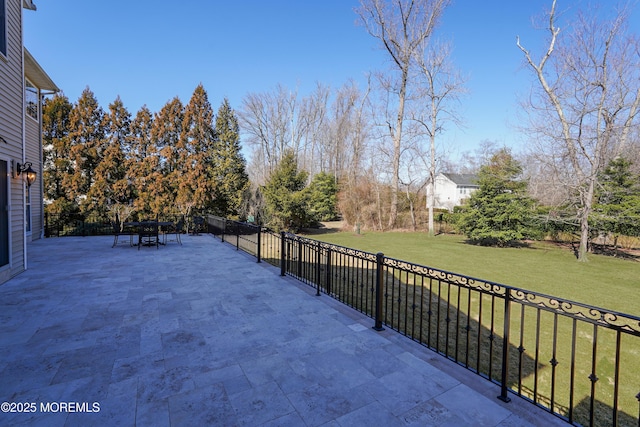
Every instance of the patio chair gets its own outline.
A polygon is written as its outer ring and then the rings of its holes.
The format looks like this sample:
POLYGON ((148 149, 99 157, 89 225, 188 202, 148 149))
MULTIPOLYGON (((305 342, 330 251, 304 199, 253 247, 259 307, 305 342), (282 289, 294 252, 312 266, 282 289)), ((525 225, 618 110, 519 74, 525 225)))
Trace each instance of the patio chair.
POLYGON ((184 220, 182 217, 176 224, 173 229, 173 230, 172 234, 175 234, 176 241, 181 245, 182 245, 181 239, 181 235, 184 229, 184 220))
POLYGON ((159 241, 159 227, 157 221, 145 221, 140 223, 139 228, 138 237, 139 235, 138 246, 138 251, 141 246, 151 246, 155 245, 158 250, 160 242, 159 241))
POLYGON ((184 229, 184 219, 182 218, 176 223, 172 223, 163 230, 163 244, 167 245, 166 244, 169 239, 166 237, 169 235, 175 235, 175 239, 170 239, 177 242, 182 245, 181 239, 181 235, 184 229))
POLYGON ((115 247, 117 244, 120 236, 129 236, 129 242, 130 246, 133 246, 133 235, 137 234, 135 231, 125 226, 120 222, 118 217, 116 217, 115 221, 111 221, 112 229, 113 229, 114 241, 112 247, 115 247))
POLYGON ((200 216, 194 216, 193 219, 193 227, 192 234, 195 235, 200 235, 200 230, 201 232, 204 228, 204 218, 200 216))

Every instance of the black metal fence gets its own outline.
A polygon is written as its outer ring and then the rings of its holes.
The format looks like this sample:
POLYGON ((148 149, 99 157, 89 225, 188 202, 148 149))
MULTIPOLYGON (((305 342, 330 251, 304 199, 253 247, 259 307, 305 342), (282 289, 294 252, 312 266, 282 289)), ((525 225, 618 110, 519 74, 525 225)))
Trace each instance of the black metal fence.
MULTIPOLYGON (((500 386, 500 399, 508 401, 511 395, 519 396, 575 425, 604 426, 640 426, 640 317, 630 315, 432 268, 384 256, 326 243, 287 233, 276 233, 259 226, 206 215, 207 230, 225 242, 256 257, 257 262, 266 261, 280 268, 281 274, 294 277, 316 289, 316 295, 328 295, 371 317, 374 329, 389 328, 403 334, 430 349, 500 386)), ((89 230, 101 229, 83 224, 76 229, 89 230)))
POLYGON ((280 250, 280 244, 281 238, 279 234, 261 226, 244 222, 236 221, 212 215, 207 215, 207 228, 208 232, 213 234, 221 239, 221 241, 235 246, 237 250, 241 250, 256 257, 257 262, 265 261, 275 266, 279 266, 281 257, 280 250))
POLYGON ((317 295, 326 294, 371 317, 374 329, 390 328, 401 333, 434 351, 500 386, 500 400, 509 401, 511 395, 517 395, 575 425, 604 426, 639 426, 640 420, 640 317, 629 315, 432 268, 384 256, 326 243, 287 233, 277 234, 256 226, 218 219, 212 232, 238 248, 280 267, 282 275, 292 276, 315 288, 317 295))
MULTIPOLYGON (((80 213, 66 214, 55 214, 45 213, 45 224, 44 233, 45 237, 85 236, 109 235, 113 235, 113 226, 110 218, 96 215, 85 215, 80 213)), ((174 216, 176 217, 166 218, 162 220, 171 220, 176 222, 180 219, 185 220, 185 231, 196 232, 200 229, 195 222, 195 217, 185 218, 179 215, 174 216)))
POLYGON ((45 237, 82 236, 109 235, 113 234, 113 229, 110 220, 107 218, 95 216, 86 216, 82 214, 53 214, 45 213, 45 224, 44 233, 45 237))

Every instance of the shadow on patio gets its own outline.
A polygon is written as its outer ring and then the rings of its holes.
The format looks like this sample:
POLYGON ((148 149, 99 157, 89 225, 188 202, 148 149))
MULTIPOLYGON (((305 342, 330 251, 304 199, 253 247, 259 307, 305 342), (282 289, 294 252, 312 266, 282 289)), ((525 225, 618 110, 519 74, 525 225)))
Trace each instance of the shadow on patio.
POLYGON ((486 426, 567 425, 563 421, 518 398, 507 404, 497 400, 498 387, 392 331, 374 332, 371 319, 328 297, 316 297, 313 289, 291 278, 278 276, 280 271, 206 235, 183 237, 183 247, 173 243, 159 249, 122 245, 111 249, 112 237, 77 237, 42 239, 29 244, 29 270, 0 287, 0 402, 9 402, 0 415, 0 425, 127 425, 352 426, 463 425, 486 426))

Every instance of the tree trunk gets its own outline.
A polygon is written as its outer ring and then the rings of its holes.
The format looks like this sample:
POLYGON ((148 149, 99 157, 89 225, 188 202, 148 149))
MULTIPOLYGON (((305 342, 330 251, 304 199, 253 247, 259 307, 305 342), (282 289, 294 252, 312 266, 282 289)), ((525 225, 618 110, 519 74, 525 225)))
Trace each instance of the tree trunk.
POLYGON ((581 233, 580 234, 580 240, 578 252, 578 261, 586 262, 588 259, 587 255, 588 251, 588 243, 589 233, 588 216, 584 214, 580 222, 581 233))
POLYGON ((580 219, 580 241, 578 253, 578 260, 584 262, 588 261, 587 256, 589 249, 589 236, 590 232, 589 219, 592 210, 596 180, 596 176, 591 176, 589 180, 586 194, 584 194, 583 207, 580 219))
POLYGON ((394 150, 392 168, 392 174, 391 203, 388 227, 392 228, 396 225, 398 210, 398 201, 399 179, 400 168, 401 146, 405 104, 406 94, 408 79, 408 68, 404 68, 402 72, 401 84, 398 101, 398 111, 395 130, 393 133, 393 138, 394 150))
MULTIPOLYGON (((430 137, 430 157, 429 180, 429 195, 427 199, 428 209, 428 236, 435 236, 434 223, 435 188, 436 155, 435 144, 435 131, 432 131, 430 137)), ((432 100, 432 129, 436 129, 437 121, 436 119, 437 115, 435 112, 435 105, 432 100)))

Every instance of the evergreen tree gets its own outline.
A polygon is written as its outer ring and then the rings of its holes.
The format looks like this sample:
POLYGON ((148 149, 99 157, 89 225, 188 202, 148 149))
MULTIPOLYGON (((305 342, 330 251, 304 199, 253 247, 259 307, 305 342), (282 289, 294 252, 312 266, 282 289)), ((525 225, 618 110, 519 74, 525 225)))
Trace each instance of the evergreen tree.
POLYGON ((88 213, 91 207, 91 203, 87 195, 94 181, 95 170, 102 158, 105 145, 104 112, 98 103, 92 91, 87 87, 82 93, 78 101, 70 112, 70 130, 69 134, 70 146, 69 156, 72 163, 72 173, 64 177, 63 185, 69 190, 70 196, 74 198, 74 202, 78 204, 82 213, 88 213))
POLYGON ((501 149, 491 157, 489 163, 481 167, 478 176, 479 189, 471 195, 467 203, 460 211, 457 222, 461 231, 475 244, 505 246, 531 236, 535 233, 532 220, 534 202, 527 194, 527 182, 518 179, 522 171, 522 167, 512 156, 508 149, 501 149))
POLYGON ((304 171, 299 171, 297 162, 293 151, 287 150, 271 175, 262 192, 265 200, 268 225, 277 230, 295 231, 308 225, 310 221, 308 211, 308 193, 304 190, 308 174, 304 171))
POLYGON ((111 205, 127 203, 131 193, 130 185, 127 180, 127 173, 124 154, 128 149, 130 142, 130 132, 131 116, 118 96, 114 102, 109 105, 109 111, 104 117, 104 126, 107 144, 104 146, 99 164, 95 167, 94 180, 87 194, 87 198, 91 211, 105 217, 111 205))
POLYGON ((211 204, 213 188, 208 166, 214 156, 216 136, 213 126, 213 112, 204 87, 200 84, 195 90, 189 102, 186 107, 182 127, 182 133, 180 138, 178 155, 180 170, 176 200, 178 205, 193 207, 198 212, 202 212, 211 204))
POLYGON ((182 123, 184 119, 184 107, 181 101, 176 97, 170 101, 156 114, 151 131, 151 137, 159 150, 160 160, 159 166, 161 174, 158 178, 162 181, 158 184, 163 189, 156 197, 161 206, 160 215, 169 218, 175 218, 180 215, 185 215, 189 212, 179 210, 181 209, 176 204, 179 183, 182 178, 178 157, 180 146, 180 139, 182 131, 182 123))
POLYGON ((623 158, 617 158, 611 161, 599 177, 600 186, 596 193, 596 203, 593 208, 593 213, 590 219, 592 228, 597 233, 606 235, 610 234, 614 236, 615 245, 617 246, 617 238, 621 235, 636 236, 640 235, 640 177, 631 171, 632 162, 627 159, 623 158))
POLYGON ((209 164, 209 174, 213 180, 213 191, 214 197, 210 206, 214 214, 226 217, 238 216, 244 192, 249 188, 248 176, 246 172, 246 163, 241 151, 238 120, 227 99, 224 100, 217 113, 215 132, 217 139, 213 156, 209 164))
POLYGON ((184 119, 184 107, 179 98, 175 97, 164 105, 158 114, 156 114, 151 131, 151 137, 156 144, 161 156, 161 167, 165 176, 177 169, 178 158, 177 153, 182 132, 182 126, 184 119))
POLYGON ((74 199, 68 192, 64 184, 65 179, 68 181, 73 169, 70 157, 69 135, 70 129, 70 114, 73 107, 66 96, 57 94, 52 98, 44 100, 42 116, 43 126, 43 151, 44 165, 43 169, 44 197, 47 202, 46 211, 52 213, 69 213, 77 209, 74 199))
POLYGON ((138 112, 131 125, 131 133, 132 137, 127 164, 127 176, 134 188, 134 206, 138 219, 146 219, 153 218, 159 215, 157 201, 156 182, 158 178, 159 160, 158 150, 152 138, 151 134, 154 123, 152 112, 144 105, 138 112))
POLYGON ((338 187, 335 176, 326 172, 320 172, 314 176, 308 188, 310 208, 310 216, 316 221, 331 221, 336 219, 338 215, 337 210, 337 199, 338 187))

